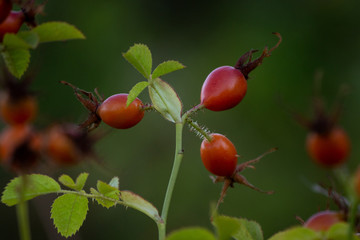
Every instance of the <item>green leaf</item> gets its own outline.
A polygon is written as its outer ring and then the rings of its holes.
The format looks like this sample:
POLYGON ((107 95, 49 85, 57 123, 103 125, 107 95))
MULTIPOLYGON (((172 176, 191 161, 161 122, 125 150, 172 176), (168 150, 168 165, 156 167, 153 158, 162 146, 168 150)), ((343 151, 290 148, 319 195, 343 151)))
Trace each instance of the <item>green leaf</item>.
POLYGON ((166 239, 167 240, 216 240, 216 239, 212 233, 206 229, 197 227, 193 227, 191 228, 187 228, 179 230, 176 231, 170 234, 166 239))
POLYGON ((61 175, 59 178, 59 182, 63 184, 65 186, 72 189, 77 191, 81 191, 83 188, 85 184, 89 174, 87 173, 81 173, 77 178, 75 183, 71 177, 65 174, 61 175))
POLYGON ((117 189, 119 189, 119 178, 117 177, 113 177, 109 183, 109 185, 117 189))
POLYGON ((34 174, 30 175, 26 175, 22 177, 18 177, 13 179, 6 187, 4 191, 2 196, 1 201, 8 206, 14 206, 20 202, 19 191, 21 184, 25 184, 25 189, 23 195, 23 200, 29 200, 38 196, 57 192, 61 190, 60 185, 53 179, 47 176, 38 174, 34 174))
POLYGON ((155 79, 159 77, 177 70, 183 69, 185 66, 180 63, 180 62, 172 60, 171 60, 164 62, 158 65, 155 69, 152 74, 152 78, 155 79))
POLYGON ((69 237, 75 234, 79 229, 82 225, 86 217, 88 209, 88 200, 86 197, 73 194, 64 194, 55 200, 52 206, 51 213, 51 217, 53 220, 55 226, 60 234, 65 237, 69 237))
POLYGON ((159 112, 168 120, 176 123, 181 122, 182 104, 178 96, 174 90, 167 82, 163 81, 159 78, 153 80, 149 86, 149 94, 155 109, 159 112))
MULTIPOLYGON (((91 189, 91 192, 96 195, 101 195, 107 198, 110 198, 115 200, 119 200, 120 190, 119 192, 118 188, 112 186, 104 182, 100 181, 98 181, 97 184, 98 193, 95 189, 91 189)), ((109 208, 115 205, 116 203, 115 201, 107 200, 101 197, 96 197, 95 200, 101 205, 107 208, 109 208)))
POLYGON ((85 39, 85 37, 81 31, 76 28, 76 27, 65 22, 46 22, 32 29, 33 32, 38 34, 40 43, 56 41, 63 41, 75 39, 85 39))
POLYGON ((30 53, 28 49, 14 48, 8 48, 4 50, 3 50, 2 54, 5 61, 7 67, 11 74, 18 78, 20 78, 24 73, 28 67, 30 60, 30 53))
POLYGON ((76 186, 77 188, 75 189, 79 191, 82 190, 85 185, 86 182, 89 175, 88 173, 82 173, 77 177, 76 182, 76 186))
POLYGON ((138 96, 149 84, 147 81, 141 81, 143 82, 138 82, 130 91, 128 96, 126 106, 129 106, 138 96))
POLYGON ((241 228, 239 232, 232 236, 237 240, 249 239, 254 240, 263 240, 263 234, 262 230, 260 226, 257 222, 244 219, 239 219, 240 225, 241 223, 241 228))
POLYGON ((284 231, 280 232, 268 239, 271 240, 320 240, 320 233, 318 233, 310 229, 302 227, 295 227, 284 231))
POLYGON ((33 32, 27 31, 22 31, 24 32, 20 32, 17 34, 5 34, 2 45, 3 44, 6 48, 20 48, 25 49, 36 48, 38 44, 39 38, 37 34, 33 32))
MULTIPOLYGON (((348 240, 349 224, 348 224, 344 222, 342 223, 338 223, 333 225, 326 233, 326 239, 343 240, 348 240)), ((358 240, 359 238, 354 234, 353 238, 351 239, 355 240, 358 240)))
POLYGON ((32 49, 34 49, 38 46, 39 42, 39 38, 38 34, 31 31, 22 31, 17 33, 17 36, 24 40, 32 49))
POLYGON ((69 188, 74 189, 76 188, 76 184, 75 183, 71 177, 65 174, 64 174, 60 176, 58 180, 59 180, 60 183, 69 188))
POLYGON ((125 53, 123 53, 124 58, 138 70, 146 79, 150 79, 151 72, 152 68, 152 57, 151 53, 149 49, 146 45, 142 44, 135 44, 134 46, 130 47, 130 49, 125 53))
MULTIPOLYGON (((238 219, 226 216, 215 216, 213 221, 213 225, 216 227, 218 238, 220 240, 228 240, 237 233, 241 229, 241 225, 238 219)), ((252 238, 245 238, 242 240, 247 240, 252 238)))
POLYGON ((142 212, 151 218, 156 222, 159 223, 163 222, 160 216, 159 215, 158 210, 150 203, 138 195, 133 193, 129 191, 121 191, 120 193, 120 197, 123 202, 124 205, 135 209, 141 212, 142 212))

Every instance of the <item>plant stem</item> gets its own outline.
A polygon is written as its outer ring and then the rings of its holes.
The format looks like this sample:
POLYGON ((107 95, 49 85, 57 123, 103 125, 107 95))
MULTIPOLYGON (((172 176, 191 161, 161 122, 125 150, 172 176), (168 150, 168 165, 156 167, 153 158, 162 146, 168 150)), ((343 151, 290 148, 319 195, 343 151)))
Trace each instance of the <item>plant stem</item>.
POLYGON ((21 176, 22 179, 19 191, 20 198, 20 202, 19 203, 16 207, 17 216, 19 229, 20 239, 23 240, 31 240, 30 228, 29 221, 28 208, 27 201, 24 200, 24 195, 26 187, 26 180, 25 176, 21 176))
POLYGON ((357 211, 359 201, 355 199, 352 199, 351 202, 350 210, 348 218, 349 227, 348 236, 347 240, 352 240, 355 232, 355 223, 357 211))
POLYGON ((167 189, 163 205, 161 216, 164 222, 162 224, 158 224, 159 238, 159 240, 164 240, 166 236, 166 229, 167 217, 170 204, 175 184, 183 156, 182 141, 182 139, 183 123, 176 123, 176 144, 174 162, 167 189))

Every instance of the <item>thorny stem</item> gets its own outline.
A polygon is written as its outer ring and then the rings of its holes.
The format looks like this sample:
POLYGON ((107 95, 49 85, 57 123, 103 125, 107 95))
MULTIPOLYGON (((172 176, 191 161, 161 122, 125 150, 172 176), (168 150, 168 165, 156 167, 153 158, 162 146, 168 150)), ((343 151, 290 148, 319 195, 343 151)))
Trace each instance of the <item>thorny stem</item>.
POLYGON ((20 197, 20 201, 18 205, 16 206, 16 210, 19 228, 20 238, 22 240, 31 240, 30 228, 29 219, 28 208, 27 201, 24 200, 24 192, 26 188, 26 178, 23 177, 20 186, 19 193, 20 197))
POLYGON ((197 132, 202 136, 208 140, 210 142, 212 139, 208 132, 205 130, 195 122, 191 119, 190 118, 186 118, 186 122, 197 132))
POLYGON ((163 224, 158 224, 159 240, 165 240, 166 234, 166 228, 168 212, 173 192, 175 184, 183 156, 182 141, 182 139, 183 123, 176 123, 176 144, 174 161, 173 166, 168 185, 164 201, 162 210, 161 217, 163 221, 163 224))

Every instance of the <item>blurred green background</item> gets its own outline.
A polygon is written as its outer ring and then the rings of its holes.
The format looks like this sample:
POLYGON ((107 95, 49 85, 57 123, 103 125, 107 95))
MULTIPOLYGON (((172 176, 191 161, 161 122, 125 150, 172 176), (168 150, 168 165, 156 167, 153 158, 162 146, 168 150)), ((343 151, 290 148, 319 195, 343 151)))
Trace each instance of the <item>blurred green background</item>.
MULTIPOLYGON (((348 132, 352 143, 352 152, 347 165, 352 170, 357 166, 360 155, 359 101, 360 85, 360 38, 359 17, 360 1, 333 0, 275 1, 260 0, 198 1, 130 1, 108 0, 102 1, 48 1, 44 16, 39 17, 40 22, 59 20, 74 24, 87 36, 86 40, 47 44, 32 52, 31 67, 38 72, 33 89, 39 91, 40 113, 36 125, 43 126, 55 121, 70 121, 78 123, 86 118, 87 112, 75 98, 70 88, 58 83, 62 80, 68 81, 84 89, 91 91, 96 87, 106 96, 122 92, 128 92, 135 83, 142 80, 142 76, 122 58, 122 53, 135 43, 146 43, 152 51, 154 66, 168 59, 178 60, 188 67, 164 77, 176 90, 181 98, 186 110, 199 103, 200 91, 204 79, 214 68, 224 65, 233 65, 242 54, 251 49, 262 50, 264 46, 273 46, 278 39, 270 32, 280 32, 284 41, 261 66, 251 73, 246 97, 236 108, 223 112, 202 111, 194 117, 201 124, 213 131, 225 134, 236 146, 242 161, 254 158, 272 147, 279 147, 279 151, 268 156, 258 163, 256 170, 247 170, 244 174, 250 182, 262 189, 276 191, 273 195, 265 195, 242 186, 230 189, 220 209, 220 213, 255 220, 261 224, 266 238, 283 229, 299 223, 294 217, 299 216, 305 219, 320 209, 326 209, 329 200, 312 192, 307 184, 314 182, 330 183, 331 172, 321 169, 310 160, 304 149, 306 131, 294 121, 277 100, 281 96, 284 102, 305 115, 310 116, 315 72, 320 69, 324 72, 322 93, 327 102, 331 105, 341 84, 347 84, 351 90, 345 100, 344 109, 340 122, 348 132)), ((129 130, 112 130, 103 123, 99 131, 107 134, 96 144, 96 151, 106 164, 105 168, 89 162, 73 169, 59 169, 51 173, 54 178, 65 172, 74 177, 84 171, 91 172, 87 188, 95 185, 97 180, 109 181, 114 175, 119 176, 121 189, 131 190, 161 208, 173 160, 175 127, 155 112, 147 113, 141 124, 129 130)), ((185 154, 174 193, 168 221, 168 232, 187 226, 200 226, 212 229, 209 219, 209 205, 217 201, 222 184, 213 185, 200 159, 199 149, 201 140, 186 127, 184 133, 184 146, 185 154)), ((107 210, 93 203, 83 226, 75 239, 157 239, 156 225, 147 217, 131 209, 126 209, 120 206, 107 210)), ((30 202, 33 239, 48 239, 47 230, 52 228, 51 222, 46 215, 51 209, 47 198, 30 202)), ((1 239, 18 239, 15 209, 0 204, 0 225, 1 239)), ((10 172, 0 169, 0 185, 2 189, 12 176, 10 172)), ((144 101, 150 101, 145 91, 139 97, 144 101)))

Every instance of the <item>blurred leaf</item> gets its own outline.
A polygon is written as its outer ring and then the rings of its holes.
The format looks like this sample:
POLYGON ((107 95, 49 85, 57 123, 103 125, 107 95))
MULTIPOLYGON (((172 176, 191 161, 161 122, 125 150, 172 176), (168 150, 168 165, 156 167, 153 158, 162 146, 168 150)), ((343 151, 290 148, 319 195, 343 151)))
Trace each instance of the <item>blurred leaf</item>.
POLYGON ((21 184, 25 184, 25 189, 23 195, 23 200, 29 200, 38 196, 57 192, 61 190, 60 185, 53 179, 47 176, 38 174, 34 174, 30 175, 27 175, 20 177, 15 178, 6 186, 2 196, 1 201, 8 206, 12 206, 17 204, 20 202, 19 189, 21 188, 21 184))
POLYGON ((161 217, 160 217, 157 209, 150 203, 138 195, 133 193, 129 191, 121 191, 120 197, 123 202, 124 205, 135 209, 141 212, 142 212, 151 218, 156 222, 162 222, 162 221, 161 217))
POLYGON ((127 52, 123 54, 124 58, 138 70, 146 79, 150 79, 151 72, 152 68, 152 57, 151 53, 149 49, 146 45, 142 44, 135 44, 134 46, 130 47, 130 48, 127 52))
POLYGON ((250 221, 245 219, 239 219, 239 221, 241 225, 241 229, 234 235, 232 236, 237 240, 247 239, 256 240, 263 240, 263 233, 261 227, 258 223, 254 221, 250 221))
POLYGON ((7 67, 11 74, 18 78, 20 78, 24 73, 28 67, 30 60, 30 53, 28 49, 14 48, 8 48, 4 50, 3 49, 2 54, 4 59, 7 67))
POLYGON ((153 72, 152 74, 152 78, 155 79, 159 77, 177 70, 183 69, 185 66, 180 63, 180 62, 172 60, 164 62, 160 64, 159 64, 153 72))
POLYGON ((193 227, 191 228, 187 228, 176 231, 170 234, 166 239, 167 240, 216 240, 216 239, 212 233, 206 229, 197 227, 193 227))
POLYGON ((319 240, 321 239, 320 234, 310 229, 302 227, 295 227, 278 233, 272 236, 269 240, 319 240))
MULTIPOLYGON (((348 224, 344 222, 342 223, 338 223, 333 225, 326 233, 326 239, 343 240, 348 240, 349 224, 348 224)), ((358 237, 354 234, 353 238, 351 239, 356 240, 360 239, 359 237, 358 237)))
POLYGON ((62 236, 67 237, 71 236, 77 232, 83 223, 86 217, 88 209, 88 200, 86 197, 73 194, 64 194, 55 200, 52 206, 51 213, 51 217, 54 221, 54 224, 58 231, 62 236))
MULTIPOLYGON (((238 219, 226 216, 215 216, 213 220, 213 224, 216 228, 218 237, 219 240, 228 240, 238 232, 240 231, 241 227, 241 225, 238 219)), ((250 236, 244 236, 243 240, 247 240, 252 238, 247 238, 250 236)))
POLYGON ((75 39, 85 39, 85 37, 76 27, 65 22, 47 22, 40 25, 39 25, 31 30, 32 31, 38 34, 40 43, 56 41, 63 41, 75 39))
POLYGON ((159 78, 155 79, 154 78, 149 86, 149 94, 153 104, 156 110, 162 114, 166 119, 172 122, 181 122, 182 104, 177 94, 171 86, 167 82, 163 81, 159 78))
POLYGON ((138 96, 149 84, 147 81, 141 81, 143 82, 138 82, 130 91, 128 96, 126 106, 129 106, 138 96))
POLYGON ((36 48, 38 44, 39 40, 39 38, 37 34, 33 32, 27 31, 22 31, 24 32, 20 32, 17 34, 5 34, 2 45, 3 44, 6 48, 18 48, 25 49, 36 48))
POLYGON ((109 183, 109 185, 117 189, 119 189, 119 178, 117 177, 113 177, 109 183))

